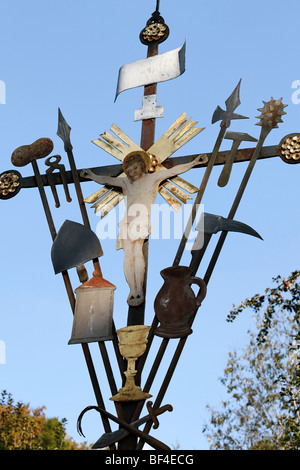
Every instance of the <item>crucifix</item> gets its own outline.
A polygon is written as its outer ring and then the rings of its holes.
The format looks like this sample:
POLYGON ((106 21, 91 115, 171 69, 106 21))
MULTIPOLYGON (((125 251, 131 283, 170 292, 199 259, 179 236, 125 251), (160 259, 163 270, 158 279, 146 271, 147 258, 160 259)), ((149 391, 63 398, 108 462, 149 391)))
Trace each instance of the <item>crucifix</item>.
POLYGON ((78 430, 82 433, 81 421, 86 411, 97 410, 100 414, 105 433, 94 443, 94 449, 108 446, 112 450, 141 450, 145 442, 157 450, 168 450, 167 445, 149 435, 150 431, 158 427, 158 416, 173 409, 171 405, 161 405, 188 337, 192 332, 193 321, 206 295, 208 284, 227 236, 231 232, 238 232, 262 239, 260 235, 245 223, 234 219, 257 160, 279 157, 286 163, 295 164, 300 163, 300 134, 290 134, 284 137, 278 145, 264 147, 265 138, 282 122, 285 106, 280 98, 264 102, 258 117, 261 130, 258 140, 248 134, 228 130, 234 120, 247 118, 235 112, 240 104, 240 81, 225 102, 225 109, 217 105, 211 124, 220 123, 220 129, 212 151, 167 159, 203 130, 183 112, 155 142, 155 119, 163 117, 164 107, 157 104, 157 83, 179 77, 185 70, 185 45, 163 54, 158 54, 158 45, 169 37, 169 29, 160 13, 158 0, 154 12, 139 36, 142 43, 147 46, 147 57, 120 68, 116 97, 129 88, 144 87, 142 108, 135 110, 134 121, 142 121, 140 144, 136 143, 115 124, 92 142, 118 160, 118 164, 80 169, 76 167, 70 135, 71 128, 59 109, 57 134, 63 141, 70 168, 66 169, 59 155, 49 156, 55 147, 51 139, 43 138, 14 150, 11 161, 17 168, 31 164, 35 175, 24 178, 16 169, 0 173, 0 199, 6 200, 18 194, 21 189, 33 187, 38 189, 53 243, 51 255, 55 274, 61 274, 74 318, 70 344, 80 344, 84 354, 97 404, 87 407, 78 417, 78 430), (152 326, 144 325, 151 208, 159 194, 175 211, 193 198, 192 211, 172 264, 161 272, 164 282, 155 299, 152 326), (124 273, 129 286, 129 295, 124 303, 128 314, 125 325, 124 317, 113 318, 113 297, 116 286, 104 278, 100 266, 99 258, 104 255, 100 241, 91 229, 86 205, 91 203, 93 209, 104 217, 122 201, 126 201, 126 218, 120 222, 117 248, 124 249, 124 273), (227 217, 204 213, 196 224, 196 216, 212 172, 216 166, 224 166, 217 183, 221 188, 229 184, 232 166, 239 162, 249 162, 227 217), (67 203, 72 203, 68 189, 69 184, 74 184, 83 224, 67 220, 57 232, 45 189, 49 185, 57 210, 61 207, 56 190, 56 185, 62 185, 67 203), (107 412, 89 345, 92 341, 98 343, 117 416, 107 412), (177 340, 177 346, 154 402, 149 401, 151 388, 169 343, 177 340), (215 234, 219 234, 218 242, 202 279, 196 276, 208 245, 215 234), (192 249, 189 266, 181 266, 181 259, 191 230, 194 225, 198 233, 192 249), (162 340, 145 382, 142 381, 142 371, 151 351, 155 335, 162 340), (179 176, 192 168, 203 175, 198 188, 179 176), (91 179, 104 186, 84 199, 80 187, 91 179), (107 344, 112 344, 118 370, 114 373, 107 349, 107 344), (74 290, 68 273, 74 267, 81 285, 74 290), (46 158, 47 171, 41 175, 37 161, 46 158), (221 152, 220 147, 224 139, 231 140, 231 149, 221 152), (240 149, 240 143, 255 142, 255 147, 240 149), (93 266, 93 275, 89 277, 86 266, 91 261, 93 266), (120 429, 112 431, 111 422, 117 423, 120 429), (123 322, 122 328, 116 329, 115 320, 123 322), (145 404, 149 413, 140 417, 145 404), (191 288, 192 283, 198 290, 196 295, 191 288), (123 387, 118 387, 117 372, 123 387))

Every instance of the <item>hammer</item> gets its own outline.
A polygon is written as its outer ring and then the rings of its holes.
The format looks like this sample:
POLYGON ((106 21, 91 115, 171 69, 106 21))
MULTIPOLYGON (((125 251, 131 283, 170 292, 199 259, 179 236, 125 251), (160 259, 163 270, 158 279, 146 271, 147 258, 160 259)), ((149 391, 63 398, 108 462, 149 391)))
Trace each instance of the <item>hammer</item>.
POLYGON ((224 166, 218 181, 218 186, 223 187, 227 185, 231 173, 232 167, 238 148, 242 141, 248 141, 257 142, 257 139, 253 137, 246 133, 235 132, 227 131, 224 138, 227 139, 233 140, 232 148, 224 166))
POLYGON ((48 138, 41 138, 29 145, 24 145, 14 150, 11 157, 12 164, 17 167, 22 167, 27 165, 31 162, 33 169, 39 191, 52 238, 54 240, 56 236, 56 232, 54 224, 45 192, 44 187, 39 169, 36 160, 43 158, 49 155, 52 151, 54 147, 52 140, 48 138))

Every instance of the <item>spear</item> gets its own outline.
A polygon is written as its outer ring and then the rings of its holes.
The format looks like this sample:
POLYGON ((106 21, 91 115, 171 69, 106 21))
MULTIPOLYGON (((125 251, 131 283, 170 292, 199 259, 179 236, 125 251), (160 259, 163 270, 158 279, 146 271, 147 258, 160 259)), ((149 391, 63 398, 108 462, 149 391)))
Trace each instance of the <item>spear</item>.
POLYGON ((71 127, 70 127, 62 114, 60 108, 58 108, 58 122, 57 135, 63 140, 64 144, 64 149, 68 157, 71 170, 79 204, 82 217, 85 226, 90 228, 90 225, 82 193, 78 174, 73 153, 73 147, 71 143, 70 136, 71 127))
POLYGON ((210 176, 218 154, 222 142, 227 128, 230 127, 231 121, 233 119, 246 119, 248 118, 235 113, 234 114, 235 109, 241 104, 239 96, 240 95, 240 91, 241 79, 232 93, 226 101, 226 110, 223 110, 219 105, 216 109, 212 118, 212 124, 218 121, 221 121, 220 126, 221 128, 211 155, 204 175, 201 184, 199 191, 195 199, 189 219, 177 252, 172 266, 177 266, 179 263, 196 217, 198 207, 201 202, 203 196, 210 176))

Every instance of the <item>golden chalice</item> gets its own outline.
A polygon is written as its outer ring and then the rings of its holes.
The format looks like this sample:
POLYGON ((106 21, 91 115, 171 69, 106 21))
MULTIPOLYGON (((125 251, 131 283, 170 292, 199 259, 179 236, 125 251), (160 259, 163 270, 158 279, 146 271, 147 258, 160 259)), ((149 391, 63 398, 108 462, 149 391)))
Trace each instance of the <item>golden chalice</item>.
POLYGON ((135 325, 116 330, 120 340, 119 345, 119 349, 122 356, 126 358, 128 362, 127 370, 124 372, 126 379, 125 385, 121 388, 117 394, 110 398, 112 401, 134 401, 146 399, 151 397, 151 395, 142 391, 140 386, 135 385, 135 377, 137 373, 135 366, 136 360, 143 355, 146 349, 147 342, 147 337, 150 327, 143 325, 135 325))

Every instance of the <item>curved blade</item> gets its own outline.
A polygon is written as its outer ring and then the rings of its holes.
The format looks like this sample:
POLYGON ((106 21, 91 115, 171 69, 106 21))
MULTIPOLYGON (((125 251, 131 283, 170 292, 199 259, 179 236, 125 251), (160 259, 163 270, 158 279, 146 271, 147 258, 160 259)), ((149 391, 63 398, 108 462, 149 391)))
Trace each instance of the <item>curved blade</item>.
POLYGON ((244 223, 231 219, 226 218, 212 214, 208 213, 204 213, 204 227, 201 219, 195 229, 199 231, 203 231, 208 234, 214 234, 223 231, 239 232, 243 233, 262 239, 262 237, 252 228, 248 225, 244 223))
POLYGON ((247 234, 258 238, 262 240, 263 240, 261 236, 252 228, 248 225, 239 221, 222 218, 221 223, 221 229, 217 231, 224 231, 239 232, 247 234))

